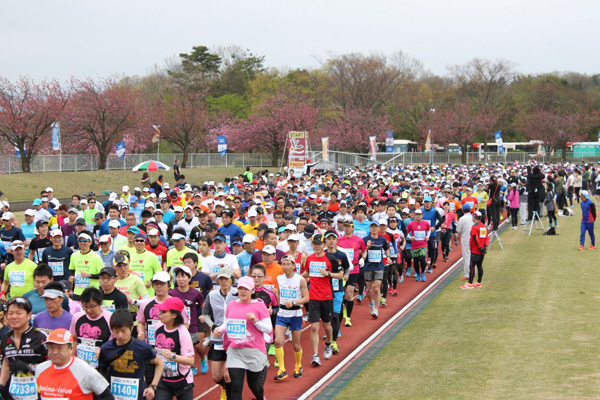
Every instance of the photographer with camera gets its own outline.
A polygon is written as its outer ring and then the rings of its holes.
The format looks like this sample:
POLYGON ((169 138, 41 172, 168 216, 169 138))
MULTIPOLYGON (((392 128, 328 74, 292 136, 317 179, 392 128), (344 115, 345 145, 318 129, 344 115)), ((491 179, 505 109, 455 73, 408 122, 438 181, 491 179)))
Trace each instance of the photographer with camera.
POLYGON ((481 213, 478 211, 472 214, 473 224, 470 233, 470 245, 471 255, 469 277, 468 283, 459 287, 462 289, 472 289, 476 287, 482 287, 482 283, 483 269, 482 265, 484 257, 487 251, 487 247, 489 244, 489 238, 487 226, 481 222, 482 217, 481 213), (475 273, 475 267, 477 267, 477 283, 473 284, 475 273))

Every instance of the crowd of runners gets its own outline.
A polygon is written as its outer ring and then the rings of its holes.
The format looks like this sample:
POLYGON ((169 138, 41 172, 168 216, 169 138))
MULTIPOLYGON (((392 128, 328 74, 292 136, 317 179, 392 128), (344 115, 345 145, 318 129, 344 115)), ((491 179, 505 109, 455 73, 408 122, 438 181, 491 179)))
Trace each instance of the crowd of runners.
POLYGON ((262 399, 269 365, 277 368, 274 379, 301 378, 307 365, 316 368, 341 351, 340 326, 351 327, 356 303, 368 303, 370 317, 375 320, 408 280, 425 283, 439 264, 448 263, 451 251, 459 252, 465 261, 461 289, 481 289, 484 259, 492 234, 507 217, 514 230, 539 216, 547 217, 550 228, 558 229, 557 215, 572 215, 575 202, 582 204, 581 251, 588 233, 594 250, 595 201, 600 201, 600 178, 594 166, 579 164, 537 165, 534 161, 528 165, 447 165, 395 166, 314 171, 307 175, 247 171, 223 182, 188 183, 178 169, 171 185, 163 176, 141 188, 124 186, 101 203, 94 193, 76 194, 61 204, 48 186, 18 221, 4 200, 0 220, 0 260, 3 271, 0 298, 0 391, 3 399, 67 398, 72 399, 193 399, 194 374, 209 374, 222 389, 221 399, 241 399, 245 381, 256 399, 262 399), (310 323, 310 349, 301 348, 302 329, 310 323), (284 364, 284 348, 294 351, 294 366, 284 364))

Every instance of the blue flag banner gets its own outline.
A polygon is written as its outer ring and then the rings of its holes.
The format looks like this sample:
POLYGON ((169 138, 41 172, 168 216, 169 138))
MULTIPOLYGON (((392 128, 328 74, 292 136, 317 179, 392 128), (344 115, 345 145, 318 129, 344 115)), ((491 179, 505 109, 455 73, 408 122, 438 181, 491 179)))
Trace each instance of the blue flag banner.
POLYGON ((394 131, 392 130, 387 130, 385 131, 386 137, 386 150, 384 150, 388 153, 390 153, 394 152, 394 131))
POLYGON ((116 153, 119 159, 122 161, 124 160, 125 152, 125 143, 126 142, 122 141, 118 143, 117 143, 115 147, 116 153))
POLYGON ((61 123, 57 122, 52 124, 52 149, 56 151, 60 150, 60 124, 61 123))
POLYGON ((496 133, 495 131, 495 139, 496 143, 498 146, 498 152, 499 154, 503 154, 504 152, 503 141, 501 131, 497 131, 496 133))
POLYGON ((224 157, 227 152, 227 140, 226 136, 219 136, 217 137, 218 147, 218 151, 220 154, 220 158, 224 157))

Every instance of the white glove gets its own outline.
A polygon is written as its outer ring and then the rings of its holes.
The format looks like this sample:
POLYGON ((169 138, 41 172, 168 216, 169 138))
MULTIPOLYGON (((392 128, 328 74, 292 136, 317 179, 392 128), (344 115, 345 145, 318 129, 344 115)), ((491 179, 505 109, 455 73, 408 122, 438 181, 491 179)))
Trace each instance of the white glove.
POLYGON ((364 265, 364 260, 365 259, 361 258, 359 259, 359 263, 358 263, 360 267, 363 267, 364 265))

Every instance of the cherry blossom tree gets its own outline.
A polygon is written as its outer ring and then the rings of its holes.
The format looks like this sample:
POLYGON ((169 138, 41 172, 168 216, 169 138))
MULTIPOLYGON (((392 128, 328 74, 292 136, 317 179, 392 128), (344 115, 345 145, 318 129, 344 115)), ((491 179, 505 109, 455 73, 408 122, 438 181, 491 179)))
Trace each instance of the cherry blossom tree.
POLYGON ((153 124, 160 125, 161 139, 167 141, 173 150, 183 153, 182 160, 182 167, 186 167, 190 153, 209 150, 206 142, 211 123, 206 100, 206 90, 200 91, 192 91, 184 86, 174 85, 163 98, 153 103, 152 108, 152 114, 153 124))
POLYGON ((36 83, 29 78, 23 77, 13 83, 4 77, 0 77, 0 135, 4 140, 5 144, 4 153, 11 152, 16 148, 19 150, 22 169, 23 172, 30 172, 30 165, 36 155, 50 149, 52 124, 60 120, 69 98, 69 90, 61 86, 59 82, 55 80, 36 83))
POLYGON ((387 120, 387 116, 383 116, 377 115, 367 109, 349 108, 340 112, 338 116, 326 122, 327 130, 329 137, 331 147, 341 150, 350 151, 360 153, 365 153, 369 151, 369 136, 376 136, 378 140, 384 140, 387 120))
POLYGON ((421 136, 424 142, 431 132, 431 142, 443 145, 454 143, 459 145, 463 148, 461 159, 464 164, 467 160, 467 149, 476 141, 478 137, 489 135, 499 118, 494 114, 489 112, 482 112, 474 110, 468 101, 456 101, 445 108, 434 112, 430 112, 428 116, 420 125, 421 136))
POLYGON ((280 91, 257 106, 247 120, 227 126, 231 136, 228 141, 233 150, 244 151, 266 151, 271 155, 272 165, 276 166, 281 158, 287 141, 287 136, 290 131, 307 131, 311 132, 315 130, 319 115, 319 110, 305 103, 306 99, 285 91, 280 91))
POLYGON ((141 117, 136 107, 135 95, 130 85, 117 82, 113 77, 99 80, 88 79, 75 81, 75 87, 72 99, 67 110, 67 118, 65 118, 65 126, 72 144, 86 147, 92 152, 98 153, 99 158, 98 169, 105 169, 108 155, 112 152, 116 144, 125 138, 137 135, 141 117))
POLYGON ((585 133, 586 129, 592 121, 594 115, 589 113, 577 111, 564 112, 543 110, 539 109, 520 116, 519 124, 528 139, 533 140, 542 140, 547 151, 557 150, 561 150, 562 154, 562 159, 566 160, 567 143, 581 141, 586 140, 585 133))

